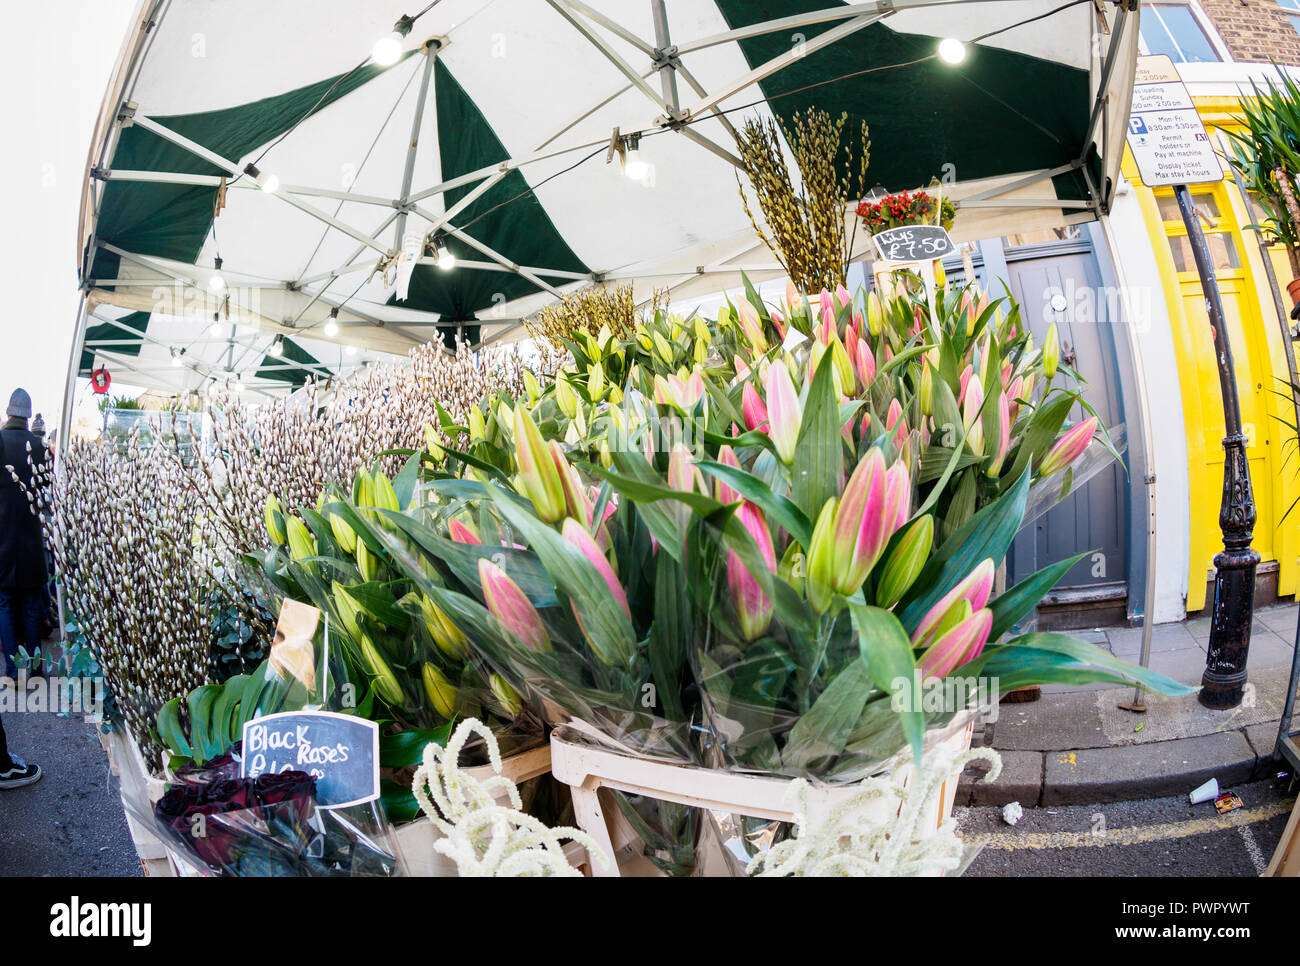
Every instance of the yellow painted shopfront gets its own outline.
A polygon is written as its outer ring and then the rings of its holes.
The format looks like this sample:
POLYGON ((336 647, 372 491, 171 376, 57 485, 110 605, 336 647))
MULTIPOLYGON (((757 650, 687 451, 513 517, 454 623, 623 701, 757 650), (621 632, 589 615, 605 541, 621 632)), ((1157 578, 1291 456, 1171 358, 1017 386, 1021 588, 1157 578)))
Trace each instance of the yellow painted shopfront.
MULTIPOLYGON (((1287 512, 1300 495, 1300 458, 1293 433, 1286 424, 1296 421, 1289 391, 1289 366, 1273 286, 1256 231, 1243 228, 1256 220, 1230 176, 1220 183, 1193 187, 1193 195, 1222 292, 1257 510, 1254 545, 1263 559, 1262 572, 1276 568, 1278 596, 1296 593, 1297 557, 1300 552, 1300 508, 1287 512)), ((1171 188, 1150 189, 1142 184, 1131 155, 1126 151, 1122 173, 1134 185, 1157 261, 1172 329, 1186 429, 1190 496, 1189 517, 1190 542, 1187 611, 1199 611, 1207 605, 1207 578, 1212 576, 1212 558, 1222 547, 1218 518, 1224 469, 1224 422, 1218 370, 1201 288, 1183 223, 1171 188)), ((1236 98, 1195 98, 1195 103, 1216 145, 1221 137, 1216 128, 1232 126, 1239 109, 1236 98)), ((1286 254, 1280 247, 1268 253, 1274 275, 1283 287, 1292 278, 1286 254)), ((1291 307, 1283 289, 1284 309, 1291 307)))

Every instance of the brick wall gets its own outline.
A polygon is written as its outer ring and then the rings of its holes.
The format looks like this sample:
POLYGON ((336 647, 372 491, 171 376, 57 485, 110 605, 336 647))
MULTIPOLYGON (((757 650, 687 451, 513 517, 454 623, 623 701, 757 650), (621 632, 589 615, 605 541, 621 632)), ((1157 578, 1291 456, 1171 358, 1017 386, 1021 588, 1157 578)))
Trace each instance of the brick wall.
POLYGON ((1235 60, 1241 62, 1267 63, 1270 59, 1280 64, 1300 66, 1300 37, 1281 7, 1273 0, 1200 0, 1201 7, 1214 24, 1221 38, 1235 60))

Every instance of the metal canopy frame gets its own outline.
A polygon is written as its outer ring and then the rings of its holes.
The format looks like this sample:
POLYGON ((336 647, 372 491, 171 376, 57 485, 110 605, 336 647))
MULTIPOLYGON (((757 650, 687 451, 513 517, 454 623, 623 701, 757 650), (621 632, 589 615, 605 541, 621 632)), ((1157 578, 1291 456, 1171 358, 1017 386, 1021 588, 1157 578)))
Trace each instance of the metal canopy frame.
MULTIPOLYGON (((512 172, 550 159, 605 146, 607 138, 557 145, 565 133, 629 90, 637 90, 659 113, 650 128, 676 132, 732 164, 740 163, 733 153, 692 128, 692 124, 713 117, 731 133, 735 131, 720 105, 812 52, 828 46, 902 10, 940 8, 969 0, 873 0, 830 7, 673 44, 664 0, 650 0, 655 38, 645 38, 579 0, 546 0, 551 8, 574 28, 575 36, 596 49, 622 75, 625 83, 548 136, 534 151, 413 191, 416 155, 434 59, 449 40, 439 36, 422 44, 423 74, 411 120, 411 133, 399 198, 387 198, 308 185, 281 185, 274 197, 326 226, 322 239, 335 230, 360 244, 339 266, 293 280, 255 279, 262 288, 299 293, 309 300, 292 320, 262 319, 263 327, 280 334, 308 331, 318 322, 298 330, 296 324, 315 301, 345 310, 357 319, 339 323, 383 327, 420 342, 401 327, 438 325, 439 315, 406 308, 405 319, 385 320, 350 306, 351 298, 330 297, 327 290, 339 279, 389 262, 398 255, 410 216, 425 221, 424 239, 445 232, 480 252, 486 260, 458 260, 458 267, 475 271, 502 271, 516 274, 553 298, 602 282, 657 275, 671 279, 669 291, 699 276, 734 273, 740 266, 726 263, 754 249, 756 244, 691 271, 638 272, 616 268, 584 274, 516 264, 454 223, 457 216, 512 172), (836 26, 709 91, 690 72, 684 59, 693 52, 767 34, 837 21, 836 26), (302 200, 311 196, 390 210, 381 225, 368 231, 302 200), (430 198, 473 185, 472 191, 440 214, 420 204, 430 198), (677 78, 685 82, 697 99, 682 108, 677 78), (395 222, 392 247, 378 237, 395 222), (638 69, 628 58, 648 58, 649 64, 638 69), (658 74, 659 91, 649 82, 658 74), (361 258, 370 250, 376 261, 361 258)), ((1061 210, 1063 221, 1087 220, 1108 212, 1114 185, 1094 186, 1086 166, 1088 153, 1100 129, 1102 157, 1110 156, 1108 85, 1118 62, 1131 0, 1108 0, 1117 14, 1113 27, 1107 28, 1101 0, 1093 20, 1094 41, 1109 33, 1109 45, 1094 42, 1095 64, 1100 70, 1082 155, 1071 163, 980 191, 959 201, 961 207, 1013 209, 1043 207, 1061 210), (1079 169, 1089 187, 1089 200, 1012 197, 1008 194, 1079 169)), ((135 124, 230 174, 235 189, 258 190, 237 163, 168 128, 130 100, 143 58, 167 12, 168 0, 148 6, 148 25, 126 66, 117 113, 101 145, 100 166, 91 169, 96 223, 103 184, 113 180, 217 186, 223 178, 170 172, 110 170, 105 167, 123 128, 135 124)), ((198 289, 197 281, 143 256, 115 249, 92 236, 83 277, 98 246, 198 289)), ((143 279, 87 279, 82 285, 146 285, 143 279)), ((766 264, 754 270, 780 270, 780 265, 766 264)), ((503 321, 484 317, 479 321, 487 326, 503 321)))

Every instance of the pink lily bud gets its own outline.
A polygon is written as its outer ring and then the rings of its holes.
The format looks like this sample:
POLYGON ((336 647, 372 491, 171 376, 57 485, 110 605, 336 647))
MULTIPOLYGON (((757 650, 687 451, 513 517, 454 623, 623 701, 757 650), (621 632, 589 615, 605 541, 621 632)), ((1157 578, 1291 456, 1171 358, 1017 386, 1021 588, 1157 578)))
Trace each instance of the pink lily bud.
POLYGON ((1012 367, 1011 363, 1007 363, 1002 367, 1001 374, 1001 383, 1004 389, 1006 389, 1012 373, 1012 367))
POLYGON ((859 337, 856 325, 850 323, 845 329, 843 344, 849 359, 856 361, 857 351, 857 346, 859 342, 859 337))
POLYGON ((885 475, 885 492, 883 510, 885 533, 886 540, 910 519, 911 505, 911 483, 908 468, 904 461, 898 459, 888 470, 885 475))
POLYGON ((885 460, 880 448, 872 447, 854 469, 836 509, 831 537, 830 586, 844 595, 854 593, 862 586, 884 547, 887 538, 885 504, 885 460))
POLYGON ((559 443, 552 439, 547 445, 561 480, 567 511, 571 516, 575 516, 587 526, 591 525, 591 513, 593 506, 583 488, 581 479, 576 468, 569 464, 559 443))
POLYGON ((768 410, 752 383, 746 383, 742 395, 742 414, 748 430, 766 430, 768 423, 768 410))
POLYGON ((983 608, 992 592, 996 568, 992 559, 985 558, 965 579, 960 582, 929 610, 912 635, 913 644, 917 646, 927 645, 938 627, 948 616, 953 607, 965 603, 973 612, 983 608))
POLYGON ((877 371, 875 358, 867 342, 864 338, 858 342, 855 351, 855 360, 860 382, 865 388, 874 381, 877 371))
MULTIPOLYGON (((715 500, 725 505, 741 500, 740 494, 720 479, 714 479, 715 500)), ((739 461, 732 447, 724 444, 719 450, 717 462, 739 469, 741 468, 739 461)))
POLYGON ((524 593, 502 569, 486 558, 480 558, 478 564, 479 576, 487 608, 505 627, 508 632, 533 651, 543 652, 551 650, 549 636, 539 615, 524 593))
POLYGON ((770 366, 765 381, 766 406, 769 418, 769 433, 781 461, 787 465, 792 465, 802 419, 801 406, 788 370, 784 364, 777 363, 770 366))
POLYGON ((964 401, 966 392, 971 378, 973 374, 973 365, 969 364, 963 369, 960 375, 960 383, 957 401, 960 406, 964 401))
POLYGON ((791 311, 792 316, 795 310, 801 303, 801 296, 791 280, 787 280, 785 291, 785 304, 791 311))
POLYGON ((630 618, 630 611, 625 591, 607 558, 583 524, 570 517, 564 520, 561 531, 563 537, 579 549, 600 573, 613 597, 625 614, 630 618))
POLYGON ((516 458, 519 474, 520 490, 534 505, 539 516, 547 522, 555 523, 565 515, 565 503, 562 482, 554 461, 549 453, 536 426, 523 405, 515 408, 514 427, 516 458))
POLYGON ((736 306, 742 331, 756 353, 764 353, 768 348, 758 311, 748 300, 741 298, 736 306))
POLYGON ((838 284, 834 293, 834 303, 837 310, 849 304, 851 300, 851 296, 843 284, 838 284))
POLYGON ((456 519, 451 519, 448 524, 449 533, 452 541, 464 544, 480 545, 481 541, 476 532, 469 526, 456 519))
POLYGON ((673 447, 670 453, 668 472, 668 483, 671 488, 684 492, 696 492, 707 494, 708 489, 701 472, 684 444, 678 442, 673 447))
POLYGON ((972 375, 968 384, 962 408, 963 425, 967 433, 967 444, 973 455, 980 456, 984 454, 984 441, 983 424, 980 414, 984 399, 983 387, 978 375, 972 375))
POLYGON ((1011 437, 1011 424, 1010 405, 1007 392, 1003 392, 999 396, 998 404, 999 426, 999 441, 992 463, 988 466, 987 475, 994 478, 999 475, 1010 447, 1011 437))
POLYGON ((733 357, 733 365, 735 369, 737 380, 747 379, 751 371, 747 363, 738 356, 733 357))
MULTIPOLYGON (((759 584, 734 550, 729 550, 727 558, 727 578, 729 592, 735 606, 742 636, 747 641, 753 641, 765 633, 771 623, 773 607, 772 600, 762 592, 759 584)), ((746 501, 741 505, 736 515, 756 542, 770 572, 775 573, 777 569, 775 551, 766 521, 760 509, 746 501)))
POLYGON ((1097 426, 1097 417, 1094 416, 1075 426, 1060 438, 1040 463, 1038 469, 1040 476, 1047 477, 1066 468, 1087 449, 1093 439, 1097 426))
POLYGON ((821 323, 825 326, 834 324, 834 316, 832 296, 826 288, 822 288, 819 297, 821 323))
POLYGON ((893 429, 903 417, 902 407, 898 399, 896 398, 891 400, 886 419, 886 430, 893 429))
POLYGON ((923 678, 942 678, 978 657, 984 647, 992 628, 993 614, 990 609, 979 609, 939 637, 923 654, 919 663, 923 678))

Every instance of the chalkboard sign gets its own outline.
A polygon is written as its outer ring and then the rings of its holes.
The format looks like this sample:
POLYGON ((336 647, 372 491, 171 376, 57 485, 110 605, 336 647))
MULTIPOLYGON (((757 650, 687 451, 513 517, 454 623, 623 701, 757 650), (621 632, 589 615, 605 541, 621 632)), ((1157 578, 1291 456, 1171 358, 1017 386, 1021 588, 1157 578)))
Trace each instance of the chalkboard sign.
POLYGON ((329 712, 284 712, 253 719, 243 724, 242 777, 254 778, 262 774, 294 770, 304 771, 316 778, 317 800, 322 807, 335 808, 359 804, 378 798, 378 724, 355 716, 329 712))
POLYGON ((882 260, 902 262, 923 262, 935 260, 956 251, 956 247, 944 227, 932 225, 914 225, 888 229, 877 233, 871 237, 882 260))

